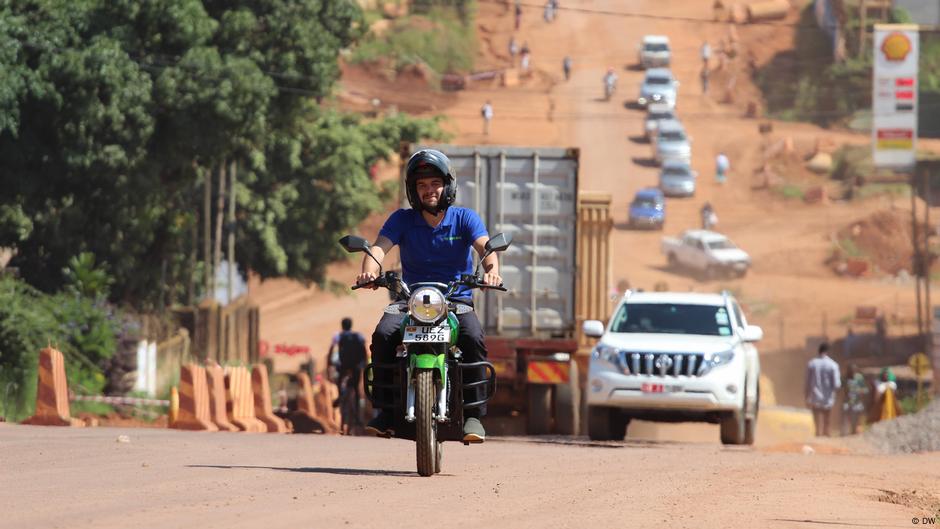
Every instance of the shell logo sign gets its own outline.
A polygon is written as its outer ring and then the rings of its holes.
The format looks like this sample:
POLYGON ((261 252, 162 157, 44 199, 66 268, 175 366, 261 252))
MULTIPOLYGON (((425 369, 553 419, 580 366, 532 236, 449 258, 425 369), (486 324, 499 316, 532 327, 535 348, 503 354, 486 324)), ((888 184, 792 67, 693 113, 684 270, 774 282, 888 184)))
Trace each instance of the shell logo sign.
POLYGON ((905 34, 898 32, 893 32, 885 38, 881 46, 881 50, 887 60, 893 62, 900 62, 905 60, 908 55, 912 50, 912 44, 910 40, 905 34))

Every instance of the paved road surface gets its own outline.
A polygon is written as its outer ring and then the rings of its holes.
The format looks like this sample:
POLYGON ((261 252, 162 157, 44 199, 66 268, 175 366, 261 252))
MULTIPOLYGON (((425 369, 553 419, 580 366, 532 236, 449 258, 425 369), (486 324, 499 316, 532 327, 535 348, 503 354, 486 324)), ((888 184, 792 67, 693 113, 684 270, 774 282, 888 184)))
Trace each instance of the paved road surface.
POLYGON ((882 489, 896 492, 929 490, 940 481, 940 455, 884 457, 787 453, 724 448, 715 444, 655 442, 600 443, 560 438, 495 438, 481 446, 446 445, 443 474, 423 479, 415 474, 413 444, 385 439, 291 435, 211 434, 165 430, 100 428, 76 429, 0 425, 0 528, 243 528, 428 527, 435 519, 446 527, 553 527, 791 528, 831 525, 851 527, 911 527, 911 518, 925 514, 915 507, 877 501, 882 489), (116 442, 119 435, 129 435, 130 443, 116 442))

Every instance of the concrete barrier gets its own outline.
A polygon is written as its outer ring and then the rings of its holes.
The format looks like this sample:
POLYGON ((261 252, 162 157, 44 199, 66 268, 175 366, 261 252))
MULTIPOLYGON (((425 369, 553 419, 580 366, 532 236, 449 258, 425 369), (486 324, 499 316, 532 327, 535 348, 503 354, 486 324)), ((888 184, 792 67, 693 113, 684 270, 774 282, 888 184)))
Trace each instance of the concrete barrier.
POLYGON ((179 410, 177 418, 170 427, 174 429, 210 431, 218 431, 218 427, 212 422, 210 417, 209 394, 205 368, 194 364, 187 364, 182 366, 180 371, 179 400, 179 410))
POLYGON ((238 432, 240 429, 229 421, 226 406, 226 396, 225 377, 223 369, 218 363, 213 362, 212 364, 206 367, 206 371, 209 385, 210 409, 210 418, 220 431, 238 432))
POLYGON ((57 426, 72 426, 79 427, 85 425, 79 420, 71 417, 68 394, 68 388, 63 354, 50 346, 41 350, 39 355, 37 395, 34 415, 22 422, 22 424, 57 426))
POLYGON ((265 366, 260 364, 253 365, 251 374, 252 388, 254 400, 254 410, 256 418, 264 423, 269 433, 288 433, 289 430, 284 420, 274 414, 271 401, 271 396, 267 370, 265 366))
POLYGON ((243 431, 254 433, 262 433, 267 432, 267 426, 256 418, 254 411, 254 398, 251 383, 251 376, 246 367, 229 367, 225 378, 226 392, 226 405, 229 421, 243 431))
POLYGON ((299 385, 297 397, 297 409, 290 414, 290 419, 294 426, 294 433, 339 433, 338 429, 334 428, 330 421, 325 419, 317 414, 313 388, 309 376, 302 372, 297 375, 298 385, 299 385))

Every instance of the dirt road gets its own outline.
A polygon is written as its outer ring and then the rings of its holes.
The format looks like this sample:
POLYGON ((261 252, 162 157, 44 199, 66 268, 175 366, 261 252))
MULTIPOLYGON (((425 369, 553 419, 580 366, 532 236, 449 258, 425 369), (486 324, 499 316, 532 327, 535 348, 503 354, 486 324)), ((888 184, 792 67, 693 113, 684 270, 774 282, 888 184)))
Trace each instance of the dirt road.
POLYGON ((0 425, 3 471, 0 475, 0 527, 8 529, 67 528, 71 529, 180 528, 399 527, 460 526, 564 528, 568 527, 775 528, 817 527, 823 525, 909 528, 913 517, 927 516, 931 505, 923 493, 940 480, 940 455, 893 457, 762 452, 749 449, 725 449, 713 444, 572 442, 564 439, 495 439, 479 446, 446 445, 443 474, 424 479, 415 475, 413 445, 405 441, 296 435, 207 434, 167 430, 73 429, 0 425), (115 442, 119 435, 128 435, 129 443, 115 442))

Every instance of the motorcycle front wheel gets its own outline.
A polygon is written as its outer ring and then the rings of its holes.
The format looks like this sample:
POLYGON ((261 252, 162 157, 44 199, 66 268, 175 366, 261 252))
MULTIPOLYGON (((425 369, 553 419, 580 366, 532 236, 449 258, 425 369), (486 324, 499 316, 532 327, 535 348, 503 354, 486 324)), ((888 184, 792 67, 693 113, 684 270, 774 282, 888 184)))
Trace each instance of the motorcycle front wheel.
POLYGON ((419 370, 416 375, 415 386, 416 399, 415 404, 416 426, 416 454, 417 470, 420 476, 430 476, 439 471, 438 451, 439 447, 436 436, 436 422, 433 417, 433 413, 436 401, 436 395, 433 370, 419 370))

